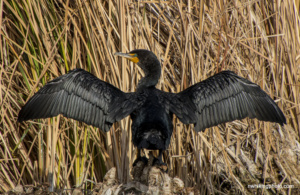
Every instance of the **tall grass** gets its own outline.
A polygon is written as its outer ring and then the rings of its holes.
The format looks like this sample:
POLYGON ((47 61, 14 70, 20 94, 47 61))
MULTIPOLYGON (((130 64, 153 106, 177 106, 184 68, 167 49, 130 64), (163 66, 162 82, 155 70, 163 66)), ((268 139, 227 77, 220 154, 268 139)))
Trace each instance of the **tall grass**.
MULTIPOLYGON (((5 192, 15 188, 18 184, 38 186, 49 182, 51 189, 59 188, 66 189, 76 186, 92 189, 94 185, 88 181, 100 182, 109 168, 116 167, 119 181, 124 182, 131 181, 130 170, 136 154, 136 150, 131 143, 130 121, 129 117, 114 125, 110 132, 104 133, 96 128, 61 116, 20 123, 16 123, 19 110, 34 93, 47 82, 75 68, 82 68, 126 92, 134 91, 142 73, 135 65, 123 59, 115 58, 112 54, 118 51, 125 52, 138 48, 149 49, 158 55, 162 65, 162 77, 157 87, 165 91, 178 92, 222 70, 228 69, 258 84, 275 100, 285 113, 288 123, 283 129, 276 124, 246 119, 213 127, 202 133, 195 133, 192 126, 184 125, 174 118, 174 130, 170 146, 164 156, 164 160, 169 166, 169 175, 183 178, 185 185, 199 189, 201 193, 238 192, 247 193, 254 192, 246 185, 275 183, 280 184, 299 185, 300 173, 297 158, 299 154, 300 110, 300 49, 299 11, 300 1, 248 1, 244 0, 232 1, 151 1, 57 0, 0 0, 0 8, 1 40, 0 44, 1 58, 0 76, 1 80, 0 163, 0 191, 5 192)), ((291 193, 293 189, 253 189, 262 193, 278 192, 291 193)))

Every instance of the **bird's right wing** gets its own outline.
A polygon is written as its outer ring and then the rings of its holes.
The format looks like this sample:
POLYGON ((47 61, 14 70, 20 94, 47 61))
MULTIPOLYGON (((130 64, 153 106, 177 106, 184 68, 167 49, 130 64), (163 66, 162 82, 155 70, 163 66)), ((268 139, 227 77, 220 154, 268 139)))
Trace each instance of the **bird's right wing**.
POLYGON ((31 119, 46 118, 61 114, 66 117, 81 121, 99 128, 104 131, 108 131, 113 123, 127 116, 137 108, 143 101, 140 96, 138 101, 135 93, 125 93, 110 84, 99 79, 88 72, 81 69, 75 69, 66 74, 59 77, 49 82, 36 93, 22 108, 18 117, 18 121, 22 121, 31 119))
POLYGON ((214 126, 224 122, 232 121, 238 119, 242 119, 246 117, 259 119, 259 120, 276 122, 282 124, 287 122, 284 115, 280 109, 276 104, 259 86, 241 77, 230 71, 224 71, 194 85, 179 93, 168 93, 164 92, 161 96, 161 101, 162 105, 165 105, 165 108, 176 115, 184 124, 195 124, 195 130, 200 131, 206 128, 214 126))

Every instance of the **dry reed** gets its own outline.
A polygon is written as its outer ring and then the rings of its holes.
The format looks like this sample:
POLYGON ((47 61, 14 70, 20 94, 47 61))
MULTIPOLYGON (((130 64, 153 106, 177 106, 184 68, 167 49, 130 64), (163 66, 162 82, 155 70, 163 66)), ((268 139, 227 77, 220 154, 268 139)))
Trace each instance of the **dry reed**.
POLYGON ((222 70, 228 69, 260 85, 278 104, 286 115, 287 123, 283 128, 276 124, 247 119, 220 125, 199 133, 193 132, 193 126, 184 125, 174 118, 174 131, 169 148, 163 156, 169 167, 169 176, 181 178, 186 186, 196 188, 201 194, 246 193, 272 194, 276 193, 287 194, 300 193, 299 143, 300 123, 300 24, 299 12, 300 1, 248 1, 244 0, 230 1, 144 1, 42 0, 0 0, 1 15, 0 20, 1 31, 0 38, 1 65, 0 74, 1 81, 0 159, 0 192, 17 191, 29 192, 33 189, 70 189, 76 187, 87 190, 94 190, 94 183, 102 181, 106 172, 112 167, 116 167, 117 181, 126 183, 131 181, 130 171, 136 151, 131 142, 130 123, 129 117, 114 125, 110 133, 104 133, 95 128, 76 121, 59 116, 54 118, 30 121, 20 124, 16 122, 19 110, 25 103, 42 85, 74 68, 83 68, 124 91, 134 91, 138 81, 142 74, 140 69, 123 59, 114 58, 113 53, 119 51, 125 52, 138 48, 145 48, 153 51, 161 60, 163 73, 158 88, 167 91, 178 92, 222 70))

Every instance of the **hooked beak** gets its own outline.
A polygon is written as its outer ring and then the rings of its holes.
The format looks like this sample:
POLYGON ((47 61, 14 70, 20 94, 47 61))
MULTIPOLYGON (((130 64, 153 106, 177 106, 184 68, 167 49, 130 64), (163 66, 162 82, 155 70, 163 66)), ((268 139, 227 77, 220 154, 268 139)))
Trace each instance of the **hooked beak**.
POLYGON ((133 53, 125 53, 117 52, 113 55, 117 56, 124 57, 135 63, 138 63, 139 61, 138 56, 137 58, 137 54, 133 53))

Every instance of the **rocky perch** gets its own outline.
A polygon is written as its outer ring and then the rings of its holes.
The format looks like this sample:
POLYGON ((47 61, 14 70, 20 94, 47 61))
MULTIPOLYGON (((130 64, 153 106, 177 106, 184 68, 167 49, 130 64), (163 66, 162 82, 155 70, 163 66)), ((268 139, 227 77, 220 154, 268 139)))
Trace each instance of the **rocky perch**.
POLYGON ((162 167, 146 165, 142 161, 138 161, 131 171, 131 174, 134 180, 128 183, 124 184, 118 183, 116 176, 116 168, 111 168, 106 174, 102 183, 97 184, 93 192, 93 195, 100 195, 104 194, 108 195, 115 194, 198 194, 191 188, 184 188, 184 182, 180 179, 176 177, 173 178, 168 175, 165 170, 165 167, 162 167))

